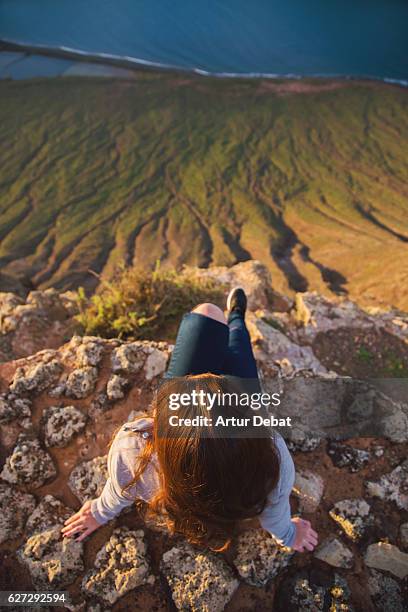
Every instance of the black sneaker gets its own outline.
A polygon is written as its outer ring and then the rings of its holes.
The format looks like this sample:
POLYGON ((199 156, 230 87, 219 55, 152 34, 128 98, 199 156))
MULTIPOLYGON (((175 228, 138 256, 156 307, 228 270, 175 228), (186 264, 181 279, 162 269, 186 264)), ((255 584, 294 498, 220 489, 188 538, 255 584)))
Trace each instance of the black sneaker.
POLYGON ((227 298, 227 309, 230 315, 234 311, 240 313, 244 319, 246 311, 247 305, 247 298, 244 290, 240 287, 234 287, 230 292, 227 298))

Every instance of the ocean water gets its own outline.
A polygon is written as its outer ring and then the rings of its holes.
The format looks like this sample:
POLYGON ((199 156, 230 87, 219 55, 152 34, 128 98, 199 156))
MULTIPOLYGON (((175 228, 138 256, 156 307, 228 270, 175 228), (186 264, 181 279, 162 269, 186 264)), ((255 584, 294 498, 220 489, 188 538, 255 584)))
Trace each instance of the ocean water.
POLYGON ((206 73, 247 75, 294 76, 360 76, 401 81, 408 81, 408 0, 402 0, 211 0, 0 0, 0 38, 50 47, 64 47, 95 54, 132 58, 136 62, 177 67, 206 73))

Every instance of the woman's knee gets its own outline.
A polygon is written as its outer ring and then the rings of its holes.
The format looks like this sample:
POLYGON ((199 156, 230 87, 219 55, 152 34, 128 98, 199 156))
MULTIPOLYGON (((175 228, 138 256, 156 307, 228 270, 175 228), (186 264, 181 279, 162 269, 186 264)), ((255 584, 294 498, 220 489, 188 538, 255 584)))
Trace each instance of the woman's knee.
POLYGON ((222 323, 227 324, 227 322, 223 311, 219 307, 214 304, 210 303, 201 303, 191 311, 208 317, 218 321, 222 323))

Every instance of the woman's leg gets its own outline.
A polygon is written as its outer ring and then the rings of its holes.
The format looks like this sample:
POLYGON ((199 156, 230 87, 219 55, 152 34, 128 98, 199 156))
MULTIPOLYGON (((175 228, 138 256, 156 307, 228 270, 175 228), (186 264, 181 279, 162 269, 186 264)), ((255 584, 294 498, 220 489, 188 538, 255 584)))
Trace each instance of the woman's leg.
POLYGON ((244 317, 240 311, 232 310, 229 315, 228 320, 229 333, 228 350, 226 361, 224 364, 224 373, 228 375, 249 379, 258 379, 258 375, 256 363, 253 352, 249 333, 246 326, 244 317))
POLYGON ((199 304, 191 313, 185 314, 180 324, 175 345, 166 374, 166 378, 182 377, 191 374, 197 375, 207 373, 219 374, 223 373, 222 368, 228 354, 229 329, 223 311, 215 305, 210 303, 199 304))

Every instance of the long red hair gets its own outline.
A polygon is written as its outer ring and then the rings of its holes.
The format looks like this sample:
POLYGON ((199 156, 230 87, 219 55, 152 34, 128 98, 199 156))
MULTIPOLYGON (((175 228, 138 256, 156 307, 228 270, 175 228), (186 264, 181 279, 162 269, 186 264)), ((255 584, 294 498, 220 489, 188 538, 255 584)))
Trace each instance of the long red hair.
POLYGON ((267 496, 276 485, 279 477, 279 455, 272 438, 267 434, 263 437, 245 437, 245 429, 237 433, 237 437, 223 437, 214 425, 217 415, 242 417, 242 410, 232 402, 228 405, 216 406, 209 413, 204 405, 196 407, 194 416, 211 416, 213 425, 205 428, 185 425, 176 429, 169 424, 169 414, 177 414, 179 418, 192 418, 191 407, 180 406, 176 413, 169 411, 169 399, 172 394, 190 393, 194 390, 214 394, 220 393, 225 394, 237 392, 236 384, 228 377, 207 374, 167 380, 158 389, 153 404, 154 424, 152 434, 147 440, 143 453, 138 459, 135 476, 126 490, 138 480, 155 452, 158 460, 160 485, 158 492, 149 503, 147 512, 162 516, 171 532, 182 534, 193 544, 205 545, 219 551, 227 548, 239 522, 245 519, 254 518, 262 512, 267 502, 267 496))

